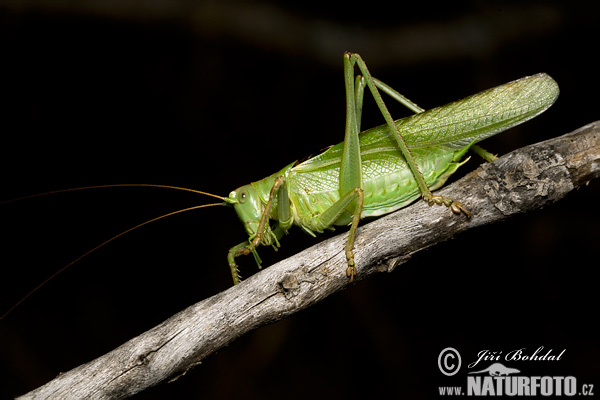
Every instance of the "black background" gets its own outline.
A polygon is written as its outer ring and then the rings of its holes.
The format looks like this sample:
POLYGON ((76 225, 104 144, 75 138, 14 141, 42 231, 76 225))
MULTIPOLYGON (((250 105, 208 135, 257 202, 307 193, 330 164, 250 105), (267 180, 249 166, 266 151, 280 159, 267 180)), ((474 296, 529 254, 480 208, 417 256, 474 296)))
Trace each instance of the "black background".
MULTIPOLYGON (((343 138, 344 120, 343 51, 360 52, 374 75, 427 109, 527 75, 546 71, 558 81, 562 92, 556 104, 541 117, 487 141, 486 148, 499 154, 568 132, 597 119, 597 10, 584 2, 451 2, 389 8, 389 2, 349 5, 305 1, 293 7, 270 2, 127 1, 115 2, 0 2, 1 86, 2 110, 1 200, 58 189, 115 183, 151 183, 179 185, 226 195, 238 186, 264 177, 343 138)), ((598 181, 551 206, 497 225, 474 230, 416 256, 395 271, 362 282, 293 317, 254 331, 212 356, 177 381, 147 390, 139 398, 189 397, 220 398, 392 397, 436 398, 438 385, 464 385, 464 371, 450 379, 439 373, 436 357, 445 347, 454 347, 463 355, 463 368, 483 349, 507 352, 517 348, 567 350, 559 362, 505 363, 527 375, 574 375, 580 383, 599 383, 597 308, 598 181)), ((28 299, 0 324, 0 398, 22 394, 144 332, 185 307, 228 288, 231 280, 225 257, 228 248, 246 239, 244 230, 231 209, 215 208, 173 216, 132 232, 84 258, 28 299)), ((58 269, 115 234, 158 215, 212 200, 192 194, 164 189, 118 188, 54 195, 1 205, 1 312, 58 269)), ((296 229, 283 240, 281 252, 260 249, 266 266, 316 242, 296 229)), ((372 100, 365 103, 364 128, 383 123, 372 100)), ((256 272, 253 259, 240 260, 244 277, 256 272)), ((401 106, 390 106, 395 117, 409 115, 401 106)), ((468 172, 480 162, 474 159, 463 168, 468 172)))

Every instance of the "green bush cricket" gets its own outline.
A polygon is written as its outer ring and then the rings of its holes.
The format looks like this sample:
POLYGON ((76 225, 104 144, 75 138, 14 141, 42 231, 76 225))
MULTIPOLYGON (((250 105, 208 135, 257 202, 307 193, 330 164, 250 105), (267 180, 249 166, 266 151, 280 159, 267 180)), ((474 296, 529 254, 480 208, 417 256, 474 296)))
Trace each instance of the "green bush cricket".
POLYGON ((463 213, 470 217, 468 210, 459 202, 431 193, 442 185, 467 159, 460 161, 469 149, 492 161, 494 156, 474 144, 532 118, 549 108, 558 97, 559 89, 555 81, 544 73, 519 79, 440 107, 425 111, 385 84, 373 78, 361 57, 355 53, 344 53, 344 64, 346 95, 346 122, 344 142, 331 147, 324 152, 301 163, 292 163, 271 176, 236 189, 224 201, 233 205, 249 236, 248 240, 231 248, 228 254, 228 260, 235 285, 241 280, 235 258, 252 253, 260 269, 261 262, 255 248, 261 244, 279 247, 279 240, 293 225, 297 225, 311 235, 337 226, 350 225, 345 251, 348 266, 346 272, 351 282, 356 273, 352 249, 358 224, 361 218, 386 214, 403 207, 421 197, 430 204, 446 205, 456 214, 463 213), (359 133, 363 98, 365 87, 369 88, 387 124, 359 133), (380 95, 379 89, 416 113, 409 117, 394 121, 380 95), (363 75, 354 75, 355 65, 363 75), (272 228, 269 223, 271 219, 277 221, 272 228))
MULTIPOLYGON (((354 263, 353 245, 360 218, 380 216, 404 207, 421 197, 431 205, 445 205, 457 214, 463 213, 469 218, 470 214, 466 207, 457 201, 432 194, 432 190, 440 188, 453 173, 469 159, 462 160, 469 149, 491 162, 495 157, 474 144, 537 116, 553 104, 559 93, 558 85, 551 77, 543 73, 525 77, 428 111, 421 108, 384 83, 372 77, 361 57, 355 53, 344 53, 344 65, 346 96, 346 121, 344 141, 300 163, 294 162, 268 177, 238 188, 225 197, 191 189, 161 185, 139 184, 107 185, 54 191, 50 194, 90 188, 125 186, 148 186, 184 190, 215 197, 234 207, 248 234, 248 240, 231 248, 228 253, 228 261, 235 285, 242 281, 234 258, 252 253, 259 267, 262 263, 256 249, 260 245, 279 247, 279 241, 292 225, 297 225, 310 235, 339 226, 350 225, 345 251, 347 262, 346 273, 351 282, 356 274, 354 263), (370 90, 385 120, 386 124, 360 132, 363 97, 366 86, 370 90), (394 121, 380 94, 380 90, 413 111, 414 115, 394 121), (354 75, 356 66, 362 75, 354 75)), ((91 252, 126 233, 146 224, 171 215, 216 204, 192 207, 167 214, 147 221, 115 236, 79 257, 37 287, 10 309, 2 318, 53 277, 91 252)))

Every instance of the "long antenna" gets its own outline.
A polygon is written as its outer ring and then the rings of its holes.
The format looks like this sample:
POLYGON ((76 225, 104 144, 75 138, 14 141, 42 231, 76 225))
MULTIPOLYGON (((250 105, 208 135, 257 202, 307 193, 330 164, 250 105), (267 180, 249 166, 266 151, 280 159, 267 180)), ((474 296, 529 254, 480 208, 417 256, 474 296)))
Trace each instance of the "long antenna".
POLYGON ((7 204, 18 201, 42 196, 62 193, 82 190, 103 188, 122 187, 144 187, 165 188, 191 192, 205 195, 213 197, 225 201, 225 198, 214 194, 197 190, 181 187, 171 186, 167 185, 149 184, 109 184, 107 185, 99 185, 57 190, 29 195, 24 196, 0 202, 0 205, 7 204))
MULTIPOLYGON (((88 251, 83 254, 63 267, 41 283, 27 294, 0 317, 0 321, 8 315, 28 298, 47 283, 72 265, 91 253, 118 238, 138 228, 161 219, 180 213, 207 207, 214 206, 226 206, 228 203, 212 203, 210 204, 200 205, 174 211, 146 221, 122 232, 114 236, 88 251)), ((222 199, 222 197, 189 189, 157 185, 148 185, 141 184, 137 185, 114 185, 98 186, 74 189, 69 189, 45 193, 43 194, 48 194, 82 189, 102 187, 129 186, 142 186, 163 187, 180 189, 205 194, 222 199)), ((30 196, 20 198, 21 199, 39 196, 40 195, 32 195, 30 196)))

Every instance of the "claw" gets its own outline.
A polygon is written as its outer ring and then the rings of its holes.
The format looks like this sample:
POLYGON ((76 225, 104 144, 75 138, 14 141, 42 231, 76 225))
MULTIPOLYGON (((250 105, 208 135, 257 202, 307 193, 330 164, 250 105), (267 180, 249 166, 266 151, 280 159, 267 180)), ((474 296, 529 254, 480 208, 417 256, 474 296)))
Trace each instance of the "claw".
POLYGON ((470 220, 471 215, 470 213, 460 202, 456 201, 452 201, 450 205, 450 209, 456 214, 460 214, 462 212, 466 214, 467 218, 469 218, 470 220))
POLYGON ((348 282, 352 283, 354 277, 357 273, 356 267, 352 266, 348 266, 347 271, 346 269, 346 274, 350 279, 350 281, 348 282))

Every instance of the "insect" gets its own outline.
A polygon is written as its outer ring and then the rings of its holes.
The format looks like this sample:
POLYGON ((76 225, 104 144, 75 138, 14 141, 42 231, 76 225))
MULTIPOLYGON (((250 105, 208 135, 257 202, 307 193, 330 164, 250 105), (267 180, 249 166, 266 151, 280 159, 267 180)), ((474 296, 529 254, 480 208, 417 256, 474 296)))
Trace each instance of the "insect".
POLYGON ((431 205, 445 205, 457 214, 463 213, 470 217, 469 211, 460 202, 433 194, 467 159, 461 161, 467 151, 471 149, 490 161, 495 157, 474 144, 530 119, 544 111, 554 103, 559 93, 558 85, 549 75, 539 74, 519 79, 440 107, 425 111, 384 83, 372 77, 363 59, 357 53, 344 53, 344 62, 346 97, 346 124, 344 141, 301 163, 291 163, 271 176, 236 189, 223 199, 227 203, 233 205, 249 236, 248 240, 229 249, 228 260, 234 283, 239 283, 241 278, 234 258, 252 253, 260 269, 261 261, 255 249, 260 245, 280 246, 279 241, 292 225, 297 225, 310 235, 338 226, 350 225, 345 251, 347 262, 346 274, 351 282, 356 274, 353 249, 357 228, 360 218, 378 216, 400 209, 421 197, 431 205), (387 123, 359 133, 364 92, 367 86, 387 123), (416 113, 412 116, 394 121, 380 95, 379 89, 416 113), (362 75, 354 75, 356 65, 362 75), (277 221, 272 227, 269 220, 277 221))
MULTIPOLYGON (((458 201, 433 194, 433 190, 440 188, 453 173, 470 158, 464 156, 469 149, 490 161, 496 158, 475 144, 480 141, 532 118, 543 112, 553 104, 559 93, 558 85, 551 77, 543 73, 522 78, 451 103, 426 111, 384 83, 372 77, 363 59, 357 53, 344 53, 344 63, 346 98, 346 120, 344 141, 305 161, 291 163, 272 175, 238 188, 225 197, 185 188, 178 188, 218 198, 226 205, 233 206, 248 235, 248 240, 230 248, 227 257, 234 284, 242 282, 235 258, 252 253, 260 269, 261 261, 256 249, 261 245, 278 248, 280 239, 295 224, 311 235, 339 226, 350 226, 345 251, 347 262, 346 274, 351 282, 356 274, 353 250, 359 219, 383 215, 406 206, 420 197, 431 205, 445 205, 455 213, 471 216, 466 207, 458 201), (387 123, 360 133, 364 93, 367 87, 387 123), (412 110, 414 115, 394 121, 380 95, 380 91, 412 110), (357 66, 361 74, 354 75, 357 66)), ((170 213, 143 223, 112 238, 79 257, 74 262, 105 244, 138 227, 176 213, 209 206, 202 205, 170 213)), ((142 185, 105 185, 110 186, 148 186, 174 188, 169 186, 142 185)), ((11 310, 41 286, 40 285, 14 306, 11 310)), ((75 190, 68 189, 51 193, 75 190)))

